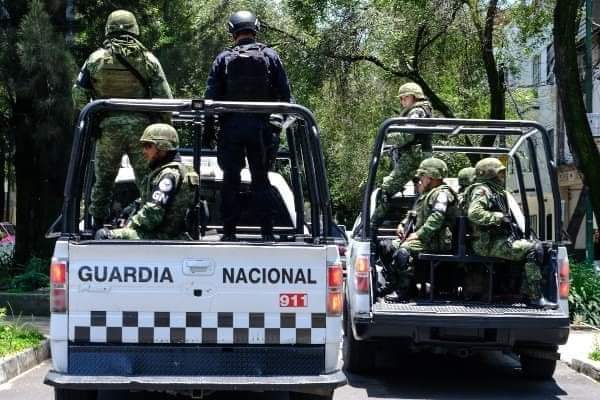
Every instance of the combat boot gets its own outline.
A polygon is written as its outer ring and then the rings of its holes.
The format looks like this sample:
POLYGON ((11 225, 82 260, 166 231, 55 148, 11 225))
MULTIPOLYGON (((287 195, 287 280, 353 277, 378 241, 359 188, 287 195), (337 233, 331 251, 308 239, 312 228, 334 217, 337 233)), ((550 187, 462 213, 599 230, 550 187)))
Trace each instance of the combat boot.
POLYGON ((537 308, 546 309, 546 310, 551 309, 557 309, 558 307, 557 303, 552 302, 548 300, 543 296, 539 296, 541 297, 534 299, 530 299, 528 302, 528 306, 537 308))
POLYGON ((395 303, 408 302, 409 298, 408 294, 406 289, 397 289, 391 293, 384 296, 385 301, 389 303, 395 303))
POLYGON ((220 241, 225 242, 237 242, 238 240, 235 233, 225 233, 221 236, 220 241))

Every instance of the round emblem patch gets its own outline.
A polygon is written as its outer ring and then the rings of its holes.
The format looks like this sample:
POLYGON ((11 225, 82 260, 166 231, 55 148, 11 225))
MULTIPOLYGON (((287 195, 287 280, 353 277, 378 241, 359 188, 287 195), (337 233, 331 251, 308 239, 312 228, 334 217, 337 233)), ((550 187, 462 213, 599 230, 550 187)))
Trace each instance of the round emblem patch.
POLYGON ((168 192, 172 190, 173 186, 173 184, 171 180, 169 179, 164 179, 159 182, 159 189, 163 192, 168 192))

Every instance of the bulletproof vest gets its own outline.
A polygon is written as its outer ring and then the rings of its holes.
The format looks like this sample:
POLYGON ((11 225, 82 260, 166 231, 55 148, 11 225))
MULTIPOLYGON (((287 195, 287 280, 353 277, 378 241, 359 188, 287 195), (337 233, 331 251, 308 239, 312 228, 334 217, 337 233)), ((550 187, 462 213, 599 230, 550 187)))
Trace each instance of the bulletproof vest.
POLYGON ((264 53, 265 45, 258 43, 251 43, 237 46, 231 50, 231 55, 226 66, 225 78, 226 82, 225 93, 225 99, 232 101, 264 101, 275 100, 269 68, 269 61, 264 53))
MULTIPOLYGON (((148 98, 149 96, 147 87, 144 87, 137 77, 126 67, 120 63, 110 50, 105 50, 105 54, 97 70, 91 72, 92 83, 95 93, 95 98, 148 98)), ((143 76, 149 76, 148 72, 139 67, 145 64, 145 60, 128 59, 127 61, 135 68, 139 68, 138 72, 143 76)))
POLYGON ((451 188, 447 184, 443 184, 432 189, 419 199, 416 206, 417 212, 416 229, 420 228, 425 222, 427 218, 431 215, 433 211, 430 207, 431 200, 435 194, 444 189, 448 195, 448 199, 446 213, 446 225, 450 226, 454 224, 454 220, 456 216, 456 206, 457 196, 451 188))
MULTIPOLYGON (((431 118, 433 114, 431 104, 427 101, 419 101, 403 111, 401 116, 406 117, 413 109, 418 108, 422 109, 425 113, 425 118, 431 118)), ((414 135, 415 137, 413 144, 421 144, 422 151, 432 153, 432 135, 428 134, 420 134, 418 135, 414 135)))
POLYGON ((162 166, 152 173, 149 180, 149 192, 162 171, 169 168, 178 168, 181 179, 167 208, 161 224, 157 229, 157 234, 165 234, 172 238, 181 237, 185 231, 185 219, 188 209, 193 206, 194 195, 196 188, 199 184, 199 176, 193 169, 179 162, 173 161, 162 166))

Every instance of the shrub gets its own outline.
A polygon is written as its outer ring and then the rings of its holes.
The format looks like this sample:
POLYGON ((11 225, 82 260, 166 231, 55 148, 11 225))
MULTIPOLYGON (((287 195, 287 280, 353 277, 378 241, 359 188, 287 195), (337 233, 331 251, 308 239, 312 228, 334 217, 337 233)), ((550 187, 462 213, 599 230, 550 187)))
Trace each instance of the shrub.
POLYGON ((597 273, 593 265, 586 263, 571 263, 570 280, 571 288, 569 296, 569 309, 571 320, 575 320, 596 326, 600 326, 600 274, 597 273))
POLYGON ((30 258, 25 266, 23 273, 15 276, 12 280, 10 285, 11 289, 18 292, 30 291, 49 286, 49 279, 48 275, 50 260, 45 258, 40 258, 34 256, 30 258))
POLYGON ((600 361, 600 335, 595 335, 594 339, 594 343, 592 351, 588 356, 591 359, 595 361, 600 361))
POLYGON ((2 357, 38 345, 43 340, 44 336, 36 329, 19 321, 13 322, 9 322, 5 321, 6 313, 6 308, 0 308, 0 357, 2 357))

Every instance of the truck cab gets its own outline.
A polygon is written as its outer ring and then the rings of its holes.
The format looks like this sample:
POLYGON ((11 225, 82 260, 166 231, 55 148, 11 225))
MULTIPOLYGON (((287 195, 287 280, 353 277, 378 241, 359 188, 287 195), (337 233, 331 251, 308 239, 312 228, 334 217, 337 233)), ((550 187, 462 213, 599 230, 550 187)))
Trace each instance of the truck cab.
MULTIPOLYGON (((466 357, 476 352, 495 350, 514 353, 519 357, 525 376, 543 379, 551 378, 558 358, 558 345, 566 343, 569 332, 568 304, 569 280, 569 263, 565 243, 561 241, 561 209, 555 164, 552 159, 547 133, 537 122, 481 120, 390 118, 380 126, 374 148, 361 210, 349 239, 344 317, 344 365, 351 372, 367 371, 375 364, 377 346, 392 340, 414 351, 430 351, 466 357), (518 290, 523 277, 523 263, 475 255, 471 247, 469 222, 466 216, 458 216, 453 229, 453 249, 446 254, 419 253, 413 260, 414 276, 407 301, 391 302, 379 295, 378 288, 384 281, 377 245, 381 239, 395 239, 395 228, 406 214, 414 197, 411 184, 406 185, 404 191, 393 196, 383 220, 373 224, 371 220, 377 199, 377 181, 385 173, 386 157, 392 147, 386 144, 386 137, 393 132, 433 136, 434 157, 446 158, 463 153, 472 160, 484 157, 498 157, 507 167, 506 190, 509 194, 509 206, 523 238, 540 239, 547 253, 542 269, 544 297, 559 305, 554 310, 527 306, 518 290), (474 143, 483 135, 495 135, 495 146, 483 147, 454 143, 474 143)), ((456 177, 451 177, 445 181, 452 187, 456 177)))
MULTIPOLYGON (((285 103, 223 102, 196 100, 142 100, 108 99, 90 103, 81 111, 74 138, 62 212, 49 235, 57 238, 51 266, 51 346, 54 362, 45 382, 55 387, 55 399, 95 399, 99 391, 114 390, 161 391, 199 398, 216 391, 289 391, 291 398, 331 399, 335 388, 347 382, 340 366, 341 326, 343 273, 337 244, 343 234, 333 222, 318 128, 311 112, 302 106, 285 103), (107 110, 172 113, 175 126, 181 137, 187 133, 194 150, 184 153, 183 162, 190 162, 200 177, 196 210, 203 210, 188 233, 191 240, 95 240, 88 209, 93 178, 95 138, 91 122, 96 114, 107 110), (290 161, 285 174, 271 173, 269 178, 277 193, 276 242, 263 242, 251 205, 245 205, 237 242, 220 242, 219 235, 222 231, 218 210, 221 176, 214 162, 214 150, 200 148, 206 117, 227 112, 271 114, 280 113, 289 118, 281 133, 284 139, 281 155, 290 161)), ((131 171, 123 167, 117 181, 131 189, 131 171)), ((250 184, 248 171, 242 173, 242 190, 250 184)), ((132 196, 124 189, 121 197, 132 196)))

